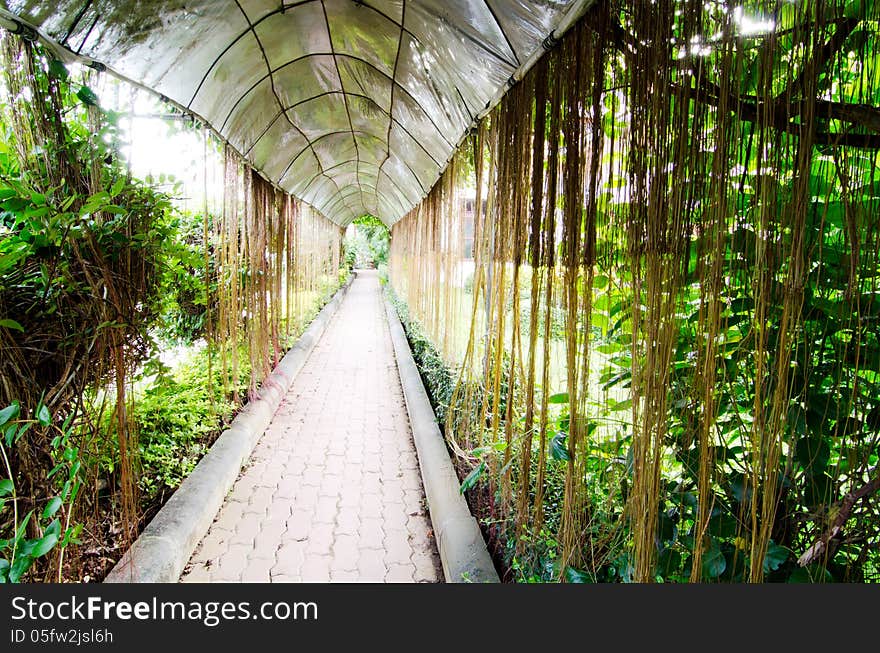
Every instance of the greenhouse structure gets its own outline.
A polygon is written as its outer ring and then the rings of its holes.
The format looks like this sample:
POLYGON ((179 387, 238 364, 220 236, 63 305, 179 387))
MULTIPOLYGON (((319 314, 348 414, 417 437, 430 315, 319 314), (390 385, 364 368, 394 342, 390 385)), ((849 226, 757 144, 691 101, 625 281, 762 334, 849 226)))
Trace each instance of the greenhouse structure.
POLYGON ((880 5, 872 0, 120 0, 1 1, 0 22, 0 582, 869 583, 880 581, 880 5))

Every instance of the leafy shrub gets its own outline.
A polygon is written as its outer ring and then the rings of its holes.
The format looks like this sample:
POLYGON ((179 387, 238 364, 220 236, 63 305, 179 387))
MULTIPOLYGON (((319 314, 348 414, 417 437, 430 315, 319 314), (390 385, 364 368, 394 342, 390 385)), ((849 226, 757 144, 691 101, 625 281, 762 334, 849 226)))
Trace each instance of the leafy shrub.
MULTIPOLYGON (((0 576, 0 583, 17 583, 27 575, 36 560, 78 542, 81 524, 71 524, 72 508, 82 485, 80 451, 72 442, 69 418, 61 427, 53 424, 51 414, 45 405, 39 403, 31 420, 20 417, 20 405, 14 402, 0 411, 0 453, 3 465, 0 474, 0 576), (54 466, 46 477, 55 491, 38 504, 20 495, 16 486, 16 479, 10 461, 10 450, 32 427, 55 434, 50 440, 54 466)), ((61 579, 63 556, 59 555, 57 580, 61 579)))
MULTIPOLYGON (((207 335, 208 297, 204 235, 203 216, 176 212, 170 224, 174 236, 166 247, 163 274, 161 281, 162 293, 161 313, 159 322, 161 338, 170 344, 191 344, 207 335)), ((212 296, 216 294, 216 278, 210 280, 212 296)), ((216 314, 216 306, 211 306, 212 311, 216 314)))
MULTIPOLYGON (((235 384, 228 378, 225 385, 221 362, 217 353, 202 347, 173 370, 163 369, 135 392, 133 408, 130 413, 131 427, 138 444, 139 487, 141 492, 141 503, 145 508, 163 499, 185 479, 227 424, 240 406, 231 399, 237 389, 238 396, 245 396, 248 385, 247 358, 242 350, 239 380, 235 384)), ((112 475, 119 463, 118 452, 115 448, 106 448, 96 453, 103 474, 112 475)), ((104 410, 101 419, 104 442, 111 442, 115 426, 111 410, 104 410)))

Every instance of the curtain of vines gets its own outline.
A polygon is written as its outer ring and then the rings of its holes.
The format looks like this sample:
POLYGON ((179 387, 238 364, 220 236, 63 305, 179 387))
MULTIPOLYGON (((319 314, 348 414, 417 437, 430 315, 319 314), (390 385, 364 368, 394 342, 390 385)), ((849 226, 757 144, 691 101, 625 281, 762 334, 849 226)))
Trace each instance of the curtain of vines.
POLYGON ((249 372, 251 397, 277 363, 286 349, 314 315, 327 292, 335 287, 340 261, 342 230, 308 206, 272 186, 242 161, 234 151, 226 148, 224 165, 224 193, 222 214, 213 227, 217 282, 217 324, 212 326, 212 339, 219 349, 224 375, 235 389, 244 372, 243 362, 249 372))
POLYGON ((539 548, 549 554, 554 577, 575 580, 876 580, 877 513, 880 343, 878 339, 878 152, 877 11, 873 2, 723 3, 625 0, 598 4, 501 100, 423 203, 392 228, 391 279, 460 375, 445 427, 448 440, 480 481, 487 510, 514 569, 522 569, 539 548), (455 196, 473 193, 475 238, 472 291, 464 281, 448 283, 463 265, 459 243, 467 217, 455 196), (466 346, 448 349, 449 331, 467 333, 466 346), (472 293, 470 309, 460 310, 462 293, 472 293))
POLYGON ((400 280, 398 289, 408 301, 413 312, 438 347, 446 361, 452 362, 458 359, 465 344, 465 338, 461 336, 463 329, 463 313, 469 310, 468 301, 463 291, 462 234, 463 224, 458 218, 465 209, 465 198, 462 192, 463 177, 460 160, 456 156, 433 191, 423 203, 398 223, 390 247, 392 253, 390 257, 391 275, 400 280), (449 328, 451 323, 458 328, 449 328), (416 292, 424 288, 427 292, 416 292))

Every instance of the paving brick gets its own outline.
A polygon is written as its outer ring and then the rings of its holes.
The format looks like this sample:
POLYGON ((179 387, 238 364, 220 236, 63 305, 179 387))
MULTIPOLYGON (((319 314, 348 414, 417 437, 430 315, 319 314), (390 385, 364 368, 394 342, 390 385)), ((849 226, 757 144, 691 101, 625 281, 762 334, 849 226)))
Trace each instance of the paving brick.
POLYGON ((254 558, 250 558, 246 567, 243 571, 241 577, 241 582, 267 583, 271 581, 270 572, 275 563, 274 559, 254 558))
POLYGON ((181 578, 181 582, 190 583, 209 583, 212 579, 210 571, 208 567, 201 563, 197 563, 192 565, 189 569, 185 571, 181 578))
POLYGON ((334 523, 339 512, 338 503, 338 499, 334 497, 319 496, 314 515, 314 521, 317 523, 334 523))
POLYGON ((357 535, 360 524, 360 516, 357 509, 349 508, 340 508, 336 519, 335 534, 340 535, 357 535))
POLYGON ((316 505, 319 495, 319 487, 306 485, 301 485, 298 489, 295 497, 294 498, 294 505, 298 508, 310 508, 316 505))
POLYGON ((246 504, 236 501, 227 501, 221 508, 215 521, 212 526, 212 529, 217 529, 224 530, 231 533, 235 531, 237 525, 243 516, 246 504))
POLYGON ((401 477, 402 481, 402 485, 405 490, 422 490, 422 483, 420 474, 418 470, 410 469, 404 469, 401 477))
POLYGON ((424 496, 420 488, 417 490, 404 490, 404 505, 408 514, 419 513, 423 512, 423 498, 424 496))
POLYGON ((361 496, 360 511, 360 515, 365 518, 378 518, 382 517, 384 508, 384 503, 381 495, 377 493, 366 492, 361 496))
POLYGON ((329 556, 309 555, 304 562, 301 571, 301 578, 303 582, 314 582, 325 583, 330 582, 330 565, 332 560, 329 556))
POLYGON ((315 523, 307 536, 307 552, 322 555, 330 554, 334 538, 333 530, 335 526, 331 523, 315 523))
POLYGON ((230 545, 245 545, 252 546, 256 537, 260 532, 261 525, 266 516, 255 513, 245 513, 236 525, 236 529, 229 539, 230 545))
POLYGON ((360 574, 357 569, 351 570, 331 569, 331 576, 330 581, 336 583, 351 583, 360 581, 360 574))
POLYGON ((283 537, 284 541, 306 541, 313 524, 313 511, 296 508, 291 516, 286 521, 286 530, 283 537))
POLYGON ((225 553, 229 545, 229 540, 232 536, 231 532, 218 528, 212 528, 197 548, 191 560, 201 562, 213 562, 219 559, 222 554, 225 553))
POLYGON ((399 530, 405 530, 407 525, 408 516, 404 510, 402 504, 387 503, 383 507, 382 517, 386 530, 390 529, 399 530))
POLYGON ((387 480, 383 482, 381 492, 382 499, 384 504, 393 503, 404 504, 404 491, 399 481, 387 480))
POLYGON ((393 563, 388 565, 388 570, 385 578, 386 582, 393 583, 414 583, 415 567, 412 563, 397 564, 399 563, 393 563))
POLYGON ((340 474, 324 474, 319 490, 319 497, 338 497, 345 483, 343 478, 340 474))
POLYGON ((352 507, 356 508, 360 506, 362 493, 362 490, 359 484, 352 481, 351 484, 346 484, 340 493, 339 506, 341 508, 352 507))
POLYGON ((431 550, 426 552, 415 552, 411 558, 415 568, 413 579, 417 582, 425 582, 434 583, 439 581, 442 577, 442 572, 436 554, 431 550))
POLYGON ((333 567, 337 569, 356 570, 359 555, 358 542, 358 537, 355 535, 336 535, 332 547, 333 567))
POLYGON ((382 482, 382 478, 380 472, 367 472, 365 471, 362 477, 361 484, 362 490, 366 493, 377 493, 381 492, 382 482))
POLYGON ((383 521, 379 518, 362 518, 360 527, 358 530, 359 546, 362 548, 372 548, 381 549, 383 545, 385 534, 382 527, 383 521))
POLYGON ((238 581, 248 564, 249 558, 252 548, 250 545, 238 544, 230 545, 228 550, 220 557, 216 565, 212 567, 211 571, 213 580, 224 582, 233 582, 238 581))
POLYGON ((358 561, 358 571, 360 575, 360 580, 364 582, 383 582, 387 573, 387 568, 383 560, 384 554, 381 550, 368 549, 361 550, 358 561))
POLYGON ((269 510, 273 503, 273 496, 277 488, 277 484, 271 487, 257 487, 251 496, 249 503, 245 509, 245 513, 257 513, 263 516, 267 515, 269 510))
POLYGON ((287 541, 277 550, 275 564, 271 569, 272 575, 279 574, 285 574, 295 576, 299 575, 303 563, 305 559, 306 549, 306 542, 287 541))
POLYGON ((383 541, 383 546, 385 553, 384 561, 389 564, 404 564, 410 562, 413 551, 409 541, 409 535, 406 530, 394 529, 385 529, 386 536, 383 541))

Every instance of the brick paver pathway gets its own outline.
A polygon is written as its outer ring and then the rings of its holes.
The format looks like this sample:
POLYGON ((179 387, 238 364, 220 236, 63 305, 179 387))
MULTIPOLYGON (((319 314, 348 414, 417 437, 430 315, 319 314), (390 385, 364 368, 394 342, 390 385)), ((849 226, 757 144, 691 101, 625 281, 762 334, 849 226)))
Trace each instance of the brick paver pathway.
POLYGON ((443 577, 424 504, 424 493, 376 273, 368 270, 360 273, 278 410, 182 576, 182 582, 317 582, 340 581, 383 582, 436 582, 443 577))

